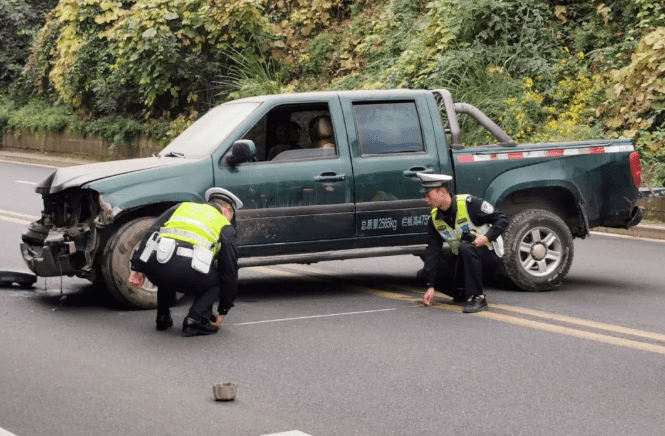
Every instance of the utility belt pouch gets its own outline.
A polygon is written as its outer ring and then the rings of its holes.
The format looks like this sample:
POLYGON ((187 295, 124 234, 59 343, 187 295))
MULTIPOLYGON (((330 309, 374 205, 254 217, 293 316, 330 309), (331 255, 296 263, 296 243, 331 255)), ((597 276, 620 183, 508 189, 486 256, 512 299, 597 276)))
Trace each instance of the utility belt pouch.
POLYGON ((194 245, 193 250, 192 263, 191 265, 193 269, 202 273, 206 275, 209 271, 214 258, 213 252, 205 247, 198 245, 194 245))
POLYGON ((159 237, 159 232, 154 232, 150 237, 147 242, 145 248, 142 253, 139 259, 145 263, 149 260, 151 254, 154 250, 156 246, 158 237, 159 237))
POLYGON ((163 264, 168 262, 171 258, 175 250, 176 246, 176 241, 171 238, 167 238, 161 237, 157 244, 157 255, 156 255, 158 262, 163 264))

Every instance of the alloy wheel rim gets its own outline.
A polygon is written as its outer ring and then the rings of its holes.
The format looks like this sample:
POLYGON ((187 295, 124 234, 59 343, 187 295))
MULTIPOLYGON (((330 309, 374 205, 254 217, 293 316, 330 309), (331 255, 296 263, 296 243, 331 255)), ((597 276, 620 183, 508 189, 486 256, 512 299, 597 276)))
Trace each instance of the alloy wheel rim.
POLYGON ((556 232, 546 227, 536 227, 525 233, 519 244, 519 253, 520 263, 523 269, 529 274, 536 277, 540 277, 548 275, 555 271, 562 262, 563 254, 563 246, 559 237, 556 232))

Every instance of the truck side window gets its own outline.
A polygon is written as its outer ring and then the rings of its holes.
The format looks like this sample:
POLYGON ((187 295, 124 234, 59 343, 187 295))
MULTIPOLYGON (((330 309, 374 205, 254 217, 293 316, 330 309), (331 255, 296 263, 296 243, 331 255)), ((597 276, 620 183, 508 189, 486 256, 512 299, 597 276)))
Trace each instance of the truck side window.
POLYGON ((384 103, 357 103, 353 105, 353 112, 359 144, 360 155, 387 154, 409 152, 424 152, 424 146, 418 114, 415 102, 388 102, 384 103))
POLYGON ((324 102, 318 103, 312 102, 304 104, 290 104, 277 106, 271 110, 243 135, 242 139, 248 139, 254 142, 257 148, 256 161, 247 164, 266 162, 277 163, 290 161, 338 158, 333 124, 328 104, 324 102))

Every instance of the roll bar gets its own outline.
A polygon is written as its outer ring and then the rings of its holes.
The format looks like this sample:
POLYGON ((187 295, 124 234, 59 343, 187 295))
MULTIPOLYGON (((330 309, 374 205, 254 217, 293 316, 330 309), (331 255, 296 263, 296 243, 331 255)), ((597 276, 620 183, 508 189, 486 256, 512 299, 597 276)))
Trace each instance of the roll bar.
POLYGON ((440 106, 443 102, 443 108, 448 119, 449 127, 452 138, 451 149, 460 149, 464 148, 462 144, 461 131, 459 125, 457 114, 464 113, 471 116, 492 135, 496 138, 501 145, 514 147, 518 144, 508 135, 493 121, 481 111, 472 105, 465 103, 454 103, 451 92, 446 89, 439 89, 431 91, 435 95, 435 99, 437 95, 440 97, 440 106))

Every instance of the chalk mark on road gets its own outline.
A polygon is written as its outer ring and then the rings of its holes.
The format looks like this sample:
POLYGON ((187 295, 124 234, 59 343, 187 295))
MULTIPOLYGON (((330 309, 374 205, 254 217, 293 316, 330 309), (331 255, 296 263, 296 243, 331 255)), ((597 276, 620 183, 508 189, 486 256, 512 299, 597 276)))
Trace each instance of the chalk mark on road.
POLYGON ((349 315, 364 314, 391 311, 396 310, 396 308, 388 308, 384 309, 379 309, 363 311, 350 312, 340 313, 326 314, 298 317, 258 321, 239 323, 232 324, 228 324, 228 326, 235 326, 257 324, 264 323, 268 323, 289 321, 309 319, 328 317, 349 315))

